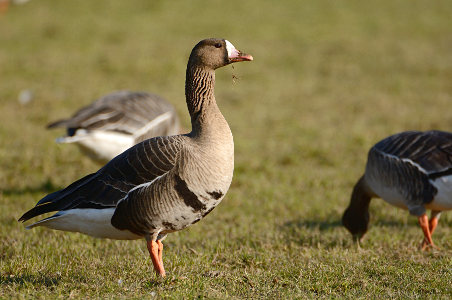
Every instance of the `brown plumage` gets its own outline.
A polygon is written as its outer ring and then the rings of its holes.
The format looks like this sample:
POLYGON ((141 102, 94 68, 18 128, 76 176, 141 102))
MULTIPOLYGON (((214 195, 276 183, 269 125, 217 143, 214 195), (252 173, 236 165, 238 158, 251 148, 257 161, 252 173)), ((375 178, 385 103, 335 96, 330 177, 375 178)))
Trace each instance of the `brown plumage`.
POLYGON ((115 158, 97 172, 75 182, 66 188, 49 195, 38 202, 37 206, 23 215, 19 221, 25 221, 42 213, 59 210, 56 214, 29 226, 29 228, 40 225, 55 229, 81 232, 93 236, 120 239, 130 239, 145 238, 156 272, 162 276, 165 275, 161 255, 163 246, 161 242, 168 233, 182 229, 197 222, 218 205, 226 193, 231 183, 234 165, 234 148, 232 134, 227 123, 216 104, 214 93, 215 69, 234 62, 252 60, 251 56, 239 52, 228 41, 220 39, 207 39, 198 43, 193 49, 188 62, 186 76, 186 100, 192 123, 192 130, 189 134, 154 138, 141 142, 115 158))

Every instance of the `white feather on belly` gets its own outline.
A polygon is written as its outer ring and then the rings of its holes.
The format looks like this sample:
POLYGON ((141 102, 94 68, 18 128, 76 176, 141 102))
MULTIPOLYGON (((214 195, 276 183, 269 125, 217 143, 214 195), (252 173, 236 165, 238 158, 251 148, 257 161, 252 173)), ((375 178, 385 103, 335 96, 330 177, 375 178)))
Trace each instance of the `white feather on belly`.
POLYGON ((96 130, 92 131, 87 131, 83 129, 79 129, 74 136, 57 138, 57 143, 75 143, 85 152, 91 157, 96 160, 104 161, 108 161, 134 145, 135 141, 133 136, 117 132, 96 130))
POLYGON ((369 175, 366 173, 365 178, 367 183, 373 192, 379 197, 390 204, 403 209, 408 209, 405 200, 403 196, 397 188, 393 187, 389 187, 384 183, 380 182, 379 177, 369 175))
POLYGON ((426 205, 426 208, 434 210, 452 210, 452 175, 446 176, 438 178, 430 182, 437 188, 438 192, 431 204, 426 205))
POLYGON ((137 235, 127 230, 120 230, 115 228, 110 222, 116 208, 110 208, 106 209, 73 209, 65 211, 61 211, 49 218, 37 222, 27 227, 28 230, 36 226, 44 226, 49 228, 58 230, 83 233, 94 237, 124 240, 140 239, 142 236, 137 235))

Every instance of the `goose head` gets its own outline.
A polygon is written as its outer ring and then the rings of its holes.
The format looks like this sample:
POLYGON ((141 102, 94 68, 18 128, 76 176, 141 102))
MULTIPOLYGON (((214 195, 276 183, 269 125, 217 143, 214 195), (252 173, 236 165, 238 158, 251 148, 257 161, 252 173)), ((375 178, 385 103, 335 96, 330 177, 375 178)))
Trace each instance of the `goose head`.
POLYGON ((354 209, 350 207, 343 213, 342 222, 344 226, 352 235, 355 241, 361 241, 368 229, 369 217, 369 213, 366 209, 365 211, 354 209))
POLYGON ((191 53, 189 61, 192 65, 203 66, 210 69, 214 70, 232 63, 244 61, 252 61, 253 57, 249 54, 243 53, 235 48, 228 40, 222 39, 211 38, 200 41, 193 49, 191 53))

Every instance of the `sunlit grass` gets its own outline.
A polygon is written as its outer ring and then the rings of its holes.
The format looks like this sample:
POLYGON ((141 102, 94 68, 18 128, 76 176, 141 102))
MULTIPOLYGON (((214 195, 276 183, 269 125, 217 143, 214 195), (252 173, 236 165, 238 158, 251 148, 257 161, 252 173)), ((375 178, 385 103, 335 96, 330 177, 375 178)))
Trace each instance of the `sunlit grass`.
POLYGON ((423 235, 414 218, 378 199, 372 202, 370 230, 360 248, 353 244, 349 235, 339 222, 355 182, 363 172, 367 151, 374 143, 395 132, 412 129, 433 129, 452 130, 452 35, 452 4, 448 1, 265 1, 62 1, 40 0, 12 7, 0 20, 0 298, 153 298, 302 298, 325 297, 374 298, 445 298, 451 294, 452 215, 444 213, 433 239, 441 250, 424 253, 417 250, 423 235), (144 241, 120 241, 100 240, 77 234, 52 231, 39 228, 27 232, 16 220, 46 194, 61 188, 98 168, 74 147, 54 144, 54 139, 62 132, 45 130, 45 123, 69 115, 81 106, 113 90, 125 89, 150 91, 163 95, 175 105, 186 128, 190 126, 184 100, 185 67, 190 50, 200 39, 213 36, 227 38, 238 48, 253 55, 256 60, 217 70, 217 101, 233 131, 235 143, 235 171, 232 186, 223 202, 206 219, 184 231, 172 234, 165 240, 164 260, 168 278, 156 281, 144 241), (33 101, 23 106, 16 99, 24 88, 34 93, 33 101))

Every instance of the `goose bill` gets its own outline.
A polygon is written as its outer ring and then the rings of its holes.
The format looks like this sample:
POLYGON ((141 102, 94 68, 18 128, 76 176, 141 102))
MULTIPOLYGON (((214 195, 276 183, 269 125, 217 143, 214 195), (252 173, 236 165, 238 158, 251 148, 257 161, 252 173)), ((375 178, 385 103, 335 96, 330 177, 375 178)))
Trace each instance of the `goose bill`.
POLYGON ((248 61, 252 61, 253 59, 254 58, 250 55, 245 53, 240 52, 239 50, 235 50, 229 57, 229 61, 232 63, 235 62, 248 61))

